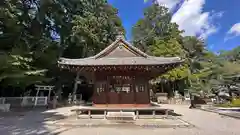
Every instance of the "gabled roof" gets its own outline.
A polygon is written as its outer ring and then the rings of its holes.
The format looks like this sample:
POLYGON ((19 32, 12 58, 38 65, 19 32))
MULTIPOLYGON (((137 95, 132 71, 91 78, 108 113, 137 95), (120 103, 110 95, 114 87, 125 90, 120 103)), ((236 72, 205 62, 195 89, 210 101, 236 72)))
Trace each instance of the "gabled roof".
POLYGON ((92 66, 117 65, 160 65, 171 64, 180 63, 183 61, 178 57, 158 57, 150 56, 140 50, 132 45, 128 42, 121 36, 119 36, 114 42, 99 53, 94 56, 85 58, 77 59, 59 58, 61 59, 57 62, 61 65, 69 65, 88 66, 92 66))
MULTIPOLYGON (((131 56, 140 57, 148 57, 148 55, 132 45, 128 42, 122 37, 118 37, 116 41, 115 41, 110 45, 103 50, 99 53, 94 56, 95 59, 106 57, 108 56, 108 54, 112 53, 117 50, 122 50, 121 54, 122 53, 126 53, 124 54, 130 53, 134 54, 131 56)), ((115 56, 113 55, 112 57, 119 57, 119 56, 115 54, 115 56)))

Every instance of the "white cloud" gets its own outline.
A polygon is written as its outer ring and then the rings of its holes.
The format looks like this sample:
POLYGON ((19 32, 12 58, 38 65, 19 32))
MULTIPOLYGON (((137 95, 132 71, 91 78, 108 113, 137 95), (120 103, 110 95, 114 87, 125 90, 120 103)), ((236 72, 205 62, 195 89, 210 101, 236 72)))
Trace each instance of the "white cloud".
MULTIPOLYGON (((183 0, 183 2, 179 8, 175 13, 172 18, 172 22, 176 22, 179 26, 180 29, 186 31, 182 34, 185 36, 192 36, 199 35, 199 37, 205 39, 210 35, 217 32, 218 31, 218 27, 213 24, 214 20, 217 18, 218 18, 222 17, 223 13, 224 12, 213 13, 215 12, 204 12, 203 9, 206 0, 183 0)), ((169 8, 171 9, 176 8, 177 4, 182 1, 180 0, 158 0, 159 5, 160 4, 164 4, 169 8)))
POLYGON ((224 41, 226 41, 233 38, 237 36, 240 36, 240 23, 236 23, 236 25, 235 23, 227 33, 226 37, 225 37, 224 41))
POLYGON ((165 6, 170 9, 171 9, 175 8, 178 3, 181 1, 179 0, 157 0, 157 1, 160 5, 165 6))
POLYGON ((237 24, 234 24, 230 30, 229 29, 228 34, 234 34, 236 36, 240 36, 240 23, 235 23, 237 24))

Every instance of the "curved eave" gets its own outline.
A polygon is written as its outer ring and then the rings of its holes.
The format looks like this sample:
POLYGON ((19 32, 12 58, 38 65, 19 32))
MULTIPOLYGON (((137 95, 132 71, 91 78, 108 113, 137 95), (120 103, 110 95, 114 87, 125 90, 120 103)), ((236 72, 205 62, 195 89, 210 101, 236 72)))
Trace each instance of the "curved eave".
POLYGON ((106 67, 116 66, 120 66, 118 67, 125 66, 145 66, 143 67, 150 66, 161 66, 159 67, 164 66, 170 66, 174 65, 172 66, 177 66, 181 64, 181 62, 174 62, 176 63, 172 63, 158 64, 133 64, 135 65, 131 64, 117 65, 76 65, 64 64, 58 63, 59 66, 61 67, 61 66, 76 67, 101 67, 108 66, 106 67))
POLYGON ((139 57, 134 57, 116 58, 109 58, 95 59, 91 57, 87 58, 79 59, 71 59, 61 58, 58 62, 59 65, 74 66, 136 66, 140 65, 145 66, 164 65, 169 65, 183 63, 184 60, 179 59, 181 58, 175 57, 170 58, 158 57, 151 57, 147 58, 139 57))

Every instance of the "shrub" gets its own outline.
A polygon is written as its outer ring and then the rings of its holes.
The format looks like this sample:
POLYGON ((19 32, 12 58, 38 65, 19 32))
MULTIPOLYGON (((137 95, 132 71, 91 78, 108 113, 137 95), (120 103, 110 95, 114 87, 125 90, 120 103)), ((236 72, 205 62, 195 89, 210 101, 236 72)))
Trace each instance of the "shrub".
POLYGON ((233 105, 240 107, 240 99, 234 99, 232 102, 233 105))
POLYGON ((215 105, 218 107, 240 107, 240 99, 233 99, 234 100, 230 103, 220 104, 215 105))

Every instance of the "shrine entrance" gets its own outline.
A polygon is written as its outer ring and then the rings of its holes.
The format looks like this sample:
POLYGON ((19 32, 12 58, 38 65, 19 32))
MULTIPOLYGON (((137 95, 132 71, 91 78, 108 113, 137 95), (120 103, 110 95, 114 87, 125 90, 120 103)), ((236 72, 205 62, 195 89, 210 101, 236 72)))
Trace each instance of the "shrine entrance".
POLYGON ((134 98, 135 100, 134 96, 135 90, 133 84, 134 86, 134 81, 135 77, 131 76, 108 76, 108 82, 109 86, 108 93, 108 103, 111 104, 131 104, 135 103, 134 98))
POLYGON ((97 82, 95 85, 96 90, 93 95, 93 102, 99 104, 105 104, 109 105, 114 104, 112 105, 121 104, 126 105, 145 104, 149 104, 150 100, 149 95, 149 88, 146 75, 136 72, 127 72, 119 74, 120 73, 109 73, 105 72, 104 74, 102 73, 97 73, 96 76, 97 82))

